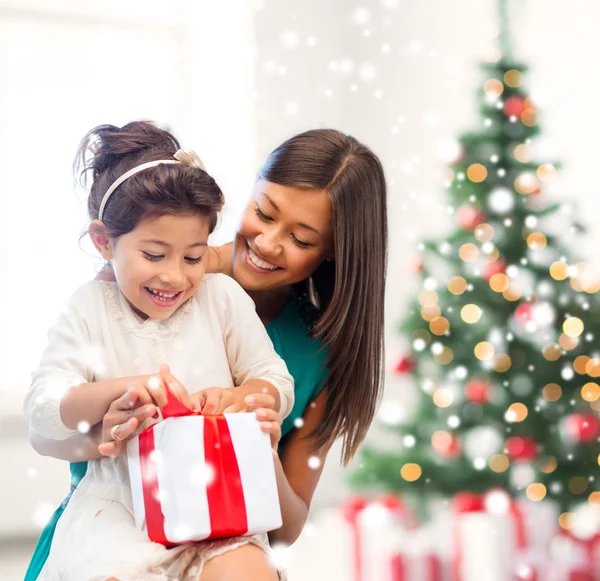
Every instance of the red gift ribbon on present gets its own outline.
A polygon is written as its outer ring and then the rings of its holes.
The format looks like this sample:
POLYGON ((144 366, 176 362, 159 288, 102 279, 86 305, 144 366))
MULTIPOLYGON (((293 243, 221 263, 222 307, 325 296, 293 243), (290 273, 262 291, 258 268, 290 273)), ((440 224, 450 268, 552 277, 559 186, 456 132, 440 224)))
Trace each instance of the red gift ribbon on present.
MULTIPOLYGON (((441 559, 436 554, 427 554, 414 558, 420 558, 424 559, 426 571, 425 570, 426 577, 423 581, 441 581, 442 577, 441 559)), ((391 581, 407 581, 407 566, 406 557, 400 553, 392 557, 391 564, 391 581)))
MULTIPOLYGON (((472 512, 481 512, 486 511, 485 500, 486 495, 494 491, 493 489, 484 494, 480 494, 469 492, 460 492, 455 495, 453 503, 455 538, 454 581, 461 581, 462 547, 460 540, 457 515, 472 512)), ((525 525, 522 513, 514 499, 509 497, 510 501, 508 513, 513 519, 515 524, 516 545, 518 549, 522 549, 526 547, 527 543, 525 525)))
POLYGON ((391 494, 385 494, 377 499, 370 500, 360 496, 352 496, 342 505, 342 509, 344 517, 350 524, 352 532, 354 553, 354 581, 362 581, 363 576, 362 543, 358 518, 361 512, 371 503, 381 504, 392 513, 400 516, 405 514, 405 506, 399 498, 391 494))
MULTIPOLYGON (((227 422, 223 415, 204 416, 203 428, 205 460, 214 470, 214 477, 207 485, 207 495, 211 529, 211 533, 207 539, 222 538, 242 535, 248 531, 247 516, 244 495, 239 468, 227 422)), ((139 434, 139 444, 140 466, 142 474, 142 486, 148 536, 152 541, 168 546, 178 545, 168 540, 164 530, 164 516, 159 499, 159 488, 156 461, 152 454, 155 450, 154 425, 147 428, 139 434)), ((167 395, 167 403, 161 410, 164 419, 198 415, 202 415, 189 409, 176 398, 165 384, 167 395)))

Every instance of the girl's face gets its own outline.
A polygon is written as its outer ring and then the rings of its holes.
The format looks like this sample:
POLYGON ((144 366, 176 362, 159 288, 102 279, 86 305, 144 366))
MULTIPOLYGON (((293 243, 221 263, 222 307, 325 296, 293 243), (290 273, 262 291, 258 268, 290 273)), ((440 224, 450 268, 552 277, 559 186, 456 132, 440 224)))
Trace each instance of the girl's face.
POLYGON ((268 290, 287 286, 305 279, 325 260, 333 258, 332 208, 326 190, 307 190, 275 184, 264 180, 258 180, 243 216, 233 246, 233 277, 247 291, 268 290))
POLYGON ((206 271, 205 255, 209 233, 209 224, 207 219, 197 215, 167 215, 142 220, 134 230, 115 239, 106 239, 106 245, 99 244, 90 226, 90 233, 98 249, 106 260, 111 260, 117 284, 134 310, 144 317, 160 320, 168 318, 181 305, 194 294, 206 271))

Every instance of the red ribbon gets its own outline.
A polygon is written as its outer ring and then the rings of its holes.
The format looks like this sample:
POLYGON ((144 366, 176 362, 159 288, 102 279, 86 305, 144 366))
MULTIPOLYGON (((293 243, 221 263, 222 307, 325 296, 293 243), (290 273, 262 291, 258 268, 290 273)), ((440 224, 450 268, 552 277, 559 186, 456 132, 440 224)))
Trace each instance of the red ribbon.
POLYGON ((363 510, 366 509, 370 502, 381 504, 392 513, 398 516, 405 516, 405 507, 399 498, 391 494, 385 494, 378 498, 370 501, 360 496, 353 496, 345 502, 342 508, 345 519, 349 522, 352 532, 354 553, 354 581, 362 581, 363 577, 363 565, 362 542, 359 524, 358 523, 358 517, 363 510))
MULTIPOLYGON (((244 534, 248 531, 247 516, 244 495, 239 468, 227 422, 223 415, 203 416, 203 426, 205 461, 213 470, 213 478, 207 485, 207 495, 211 529, 208 539, 232 537, 244 534)), ((140 465, 142 474, 142 486, 148 536, 152 541, 168 546, 175 545, 166 538, 164 530, 164 515, 160 504, 156 462, 152 455, 155 449, 154 424, 141 432, 139 438, 140 465)), ((196 415, 201 415, 184 406, 170 391, 167 386, 168 402, 161 410, 164 419, 196 415)))
MULTIPOLYGON (((442 570, 440 558, 434 554, 427 554, 413 558, 423 559, 425 566, 425 581, 440 581, 442 578, 442 570)), ((400 554, 392 556, 391 565, 391 577, 392 581, 407 581, 408 577, 406 558, 400 554)))

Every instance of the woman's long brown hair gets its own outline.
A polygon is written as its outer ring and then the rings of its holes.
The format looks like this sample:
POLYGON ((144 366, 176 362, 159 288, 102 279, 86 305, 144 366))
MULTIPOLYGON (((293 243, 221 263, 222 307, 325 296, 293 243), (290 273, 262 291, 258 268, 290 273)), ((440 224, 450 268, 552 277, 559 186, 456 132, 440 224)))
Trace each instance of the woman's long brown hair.
POLYGON ((335 130, 326 129, 309 131, 293 137, 274 150, 259 173, 259 177, 273 183, 303 189, 325 189, 329 194, 333 211, 334 261, 323 262, 311 276, 320 301, 320 313, 312 332, 328 347, 327 367, 329 371, 327 379, 328 395, 323 419, 315 431, 318 446, 329 446, 338 436, 343 438, 342 456, 344 463, 348 463, 366 434, 375 412, 383 387, 384 294, 387 260, 387 208, 385 179, 380 161, 372 151, 352 137, 335 130))

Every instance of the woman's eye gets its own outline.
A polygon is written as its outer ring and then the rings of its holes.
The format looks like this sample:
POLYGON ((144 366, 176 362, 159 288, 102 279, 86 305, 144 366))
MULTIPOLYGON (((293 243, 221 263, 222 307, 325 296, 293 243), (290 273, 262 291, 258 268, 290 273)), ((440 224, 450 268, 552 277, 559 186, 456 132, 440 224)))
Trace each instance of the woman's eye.
POLYGON ((264 221, 271 222, 273 219, 269 216, 263 213, 258 204, 256 204, 255 209, 255 211, 257 215, 260 219, 264 221))
POLYGON ((147 259, 151 261, 156 261, 161 259, 164 258, 164 255, 154 255, 147 252, 143 252, 143 254, 145 257, 147 259))
POLYGON ((200 263, 203 259, 203 256, 202 256, 195 258, 189 257, 185 257, 185 259, 188 263, 192 264, 196 264, 200 263))
POLYGON ((297 238, 292 234, 292 238, 295 244, 300 247, 303 248, 309 248, 313 246, 312 244, 302 241, 297 238))

